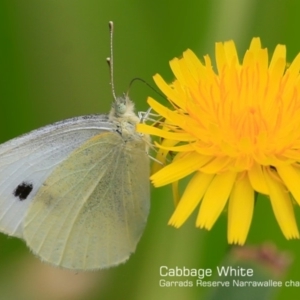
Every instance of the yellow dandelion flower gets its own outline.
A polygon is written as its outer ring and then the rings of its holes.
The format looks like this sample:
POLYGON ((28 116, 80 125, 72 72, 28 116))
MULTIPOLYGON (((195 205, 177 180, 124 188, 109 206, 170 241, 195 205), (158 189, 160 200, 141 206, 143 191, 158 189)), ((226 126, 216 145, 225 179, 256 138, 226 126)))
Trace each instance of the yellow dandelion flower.
POLYGON ((164 158, 171 151, 173 155, 173 161, 151 176, 152 183, 157 187, 176 182, 192 173, 192 176, 169 222, 173 226, 180 227, 201 202, 196 222, 196 227, 211 229, 226 205, 228 210, 228 243, 244 244, 249 230, 253 214, 255 193, 260 193, 269 197, 275 217, 286 239, 300 238, 294 214, 292 198, 300 205, 300 53, 288 67, 286 57, 286 47, 278 44, 269 62, 267 49, 262 47, 259 37, 253 39, 240 64, 234 42, 216 43, 215 52, 217 71, 214 71, 209 55, 204 56, 204 63, 200 61, 191 50, 184 51, 182 59, 175 58, 169 63, 176 79, 171 85, 167 84, 160 75, 155 75, 154 80, 174 108, 167 108, 150 97, 147 102, 165 121, 158 127, 142 124, 138 126, 138 131, 162 137, 162 142, 158 146, 160 156, 164 158))

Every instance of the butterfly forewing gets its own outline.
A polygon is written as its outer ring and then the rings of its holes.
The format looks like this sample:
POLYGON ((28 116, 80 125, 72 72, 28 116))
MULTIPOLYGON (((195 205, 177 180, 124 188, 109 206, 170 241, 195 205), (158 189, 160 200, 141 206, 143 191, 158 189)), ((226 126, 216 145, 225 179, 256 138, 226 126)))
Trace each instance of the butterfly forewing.
POLYGON ((46 126, 9 141, 0 146, 0 230, 10 235, 22 237, 22 224, 29 205, 40 187, 46 179, 57 166, 68 157, 70 153, 88 139, 104 131, 113 130, 113 124, 109 123, 106 115, 91 115, 69 119, 46 126))
POLYGON ((125 261, 135 249, 144 228, 148 214, 150 202, 149 181, 149 161, 143 140, 136 134, 125 137, 116 132, 106 132, 91 138, 74 151, 58 166, 54 169, 35 196, 29 209, 24 224, 24 238, 31 249, 44 260, 56 265, 73 269, 96 269, 108 267, 125 261))

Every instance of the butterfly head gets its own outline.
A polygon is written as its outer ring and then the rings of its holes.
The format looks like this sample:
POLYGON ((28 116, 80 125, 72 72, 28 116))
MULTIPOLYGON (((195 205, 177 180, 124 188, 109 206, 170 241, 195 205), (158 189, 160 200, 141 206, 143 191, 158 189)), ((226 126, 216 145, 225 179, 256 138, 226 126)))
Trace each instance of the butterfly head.
POLYGON ((116 97, 112 105, 112 107, 109 114, 109 119, 112 121, 123 121, 128 122, 134 124, 138 123, 140 121, 137 115, 135 114, 134 109, 134 103, 129 99, 128 95, 124 95, 120 97, 116 97))

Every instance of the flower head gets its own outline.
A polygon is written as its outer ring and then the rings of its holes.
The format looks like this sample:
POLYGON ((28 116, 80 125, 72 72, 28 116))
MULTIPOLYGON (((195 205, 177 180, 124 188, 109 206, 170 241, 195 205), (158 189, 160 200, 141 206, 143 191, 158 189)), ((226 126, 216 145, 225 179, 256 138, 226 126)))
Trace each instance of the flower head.
POLYGON ((273 212, 286 239, 299 238, 292 202, 293 197, 299 205, 300 203, 300 53, 288 67, 286 61, 286 47, 278 44, 269 62, 267 49, 261 47, 260 38, 254 38, 245 54, 242 62, 239 61, 234 42, 216 43, 215 52, 217 71, 214 71, 209 55, 204 56, 204 63, 200 61, 191 50, 184 51, 182 59, 175 58, 169 63, 176 78, 172 84, 167 84, 159 74, 154 76, 155 82, 171 103, 172 108, 167 108, 149 97, 148 104, 165 120, 159 128, 144 124, 138 124, 138 131, 162 137, 162 141, 158 146, 160 155, 164 157, 170 152, 175 153, 173 161, 151 176, 151 180, 156 187, 175 182, 191 174, 193 174, 169 222, 173 226, 180 227, 200 203, 200 207, 196 222, 197 227, 211 229, 226 205, 228 210, 228 242, 241 244, 245 242, 250 226, 253 214, 255 193, 266 195, 270 200, 273 212))

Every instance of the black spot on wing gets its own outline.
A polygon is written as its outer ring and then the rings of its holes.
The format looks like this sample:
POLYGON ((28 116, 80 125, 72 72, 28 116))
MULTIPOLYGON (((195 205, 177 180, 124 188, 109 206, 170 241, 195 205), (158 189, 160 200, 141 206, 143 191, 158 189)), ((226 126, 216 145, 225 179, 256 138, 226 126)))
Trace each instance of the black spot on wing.
POLYGON ((22 201, 26 199, 32 190, 33 189, 33 185, 31 183, 25 182, 21 182, 23 183, 19 184, 13 192, 13 194, 16 198, 17 197, 22 201))

